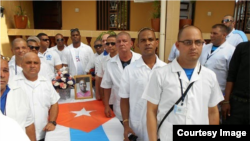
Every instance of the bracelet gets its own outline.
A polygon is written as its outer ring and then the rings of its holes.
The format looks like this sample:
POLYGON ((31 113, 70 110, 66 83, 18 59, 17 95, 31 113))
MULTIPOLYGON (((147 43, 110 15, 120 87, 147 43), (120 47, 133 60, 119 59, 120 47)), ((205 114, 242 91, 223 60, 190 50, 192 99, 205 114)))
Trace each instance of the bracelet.
POLYGON ((122 123, 127 122, 129 121, 129 119, 126 119, 122 121, 124 122, 122 123))
POLYGON ((223 101, 222 104, 229 104, 231 102, 227 101, 223 101))

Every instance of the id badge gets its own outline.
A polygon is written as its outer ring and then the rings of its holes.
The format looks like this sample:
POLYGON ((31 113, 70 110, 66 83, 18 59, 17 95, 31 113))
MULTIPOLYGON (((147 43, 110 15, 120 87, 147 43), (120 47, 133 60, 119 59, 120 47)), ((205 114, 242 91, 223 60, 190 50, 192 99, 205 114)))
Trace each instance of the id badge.
POLYGON ((187 107, 179 106, 180 105, 175 105, 174 108, 174 113, 179 115, 183 115, 186 116, 187 112, 187 107))

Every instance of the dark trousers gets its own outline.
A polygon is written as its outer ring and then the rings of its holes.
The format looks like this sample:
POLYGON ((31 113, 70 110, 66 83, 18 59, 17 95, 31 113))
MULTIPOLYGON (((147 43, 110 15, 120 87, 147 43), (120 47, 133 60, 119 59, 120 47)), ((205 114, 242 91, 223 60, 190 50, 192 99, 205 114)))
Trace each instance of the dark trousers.
POLYGON ((230 116, 227 116, 225 121, 223 118, 222 124, 227 125, 235 124, 238 125, 250 125, 250 105, 249 101, 247 102, 240 101, 232 98, 230 100, 231 111, 230 112, 230 116))
POLYGON ((42 140, 38 140, 41 141, 46 141, 44 139, 40 139, 42 140))

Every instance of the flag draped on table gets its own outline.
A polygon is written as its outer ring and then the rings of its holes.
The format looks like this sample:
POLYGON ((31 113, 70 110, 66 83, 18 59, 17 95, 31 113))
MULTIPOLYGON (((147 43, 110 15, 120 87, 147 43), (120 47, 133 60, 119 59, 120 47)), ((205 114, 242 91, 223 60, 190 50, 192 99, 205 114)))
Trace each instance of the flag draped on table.
POLYGON ((94 101, 83 102, 71 103, 59 104, 59 114, 58 114, 56 130, 51 132, 47 132, 46 137, 46 141, 123 141, 123 128, 120 122, 117 118, 113 117, 114 118, 109 118, 105 117, 104 112, 104 107, 101 101, 94 100, 94 101))

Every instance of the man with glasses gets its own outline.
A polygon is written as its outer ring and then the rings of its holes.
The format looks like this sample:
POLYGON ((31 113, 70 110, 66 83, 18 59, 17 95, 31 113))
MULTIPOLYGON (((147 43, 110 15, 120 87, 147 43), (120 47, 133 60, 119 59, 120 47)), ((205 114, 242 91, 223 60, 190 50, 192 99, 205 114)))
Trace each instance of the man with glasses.
POLYGON ((178 124, 211 124, 209 125, 219 124, 219 114, 217 104, 224 99, 217 81, 215 73, 200 64, 198 60, 199 59, 204 41, 200 29, 194 26, 189 26, 180 30, 178 34, 178 40, 175 45, 181 54, 169 64, 154 71, 145 89, 142 97, 147 100, 147 129, 150 141, 155 141, 159 138, 165 141, 173 141, 173 125, 178 124), (161 124, 159 130, 156 128, 161 124))
POLYGON ((39 33, 37 36, 40 40, 40 47, 38 55, 40 58, 44 58, 45 61, 50 65, 50 69, 54 72, 58 71, 58 69, 59 71, 61 67, 62 69, 62 62, 60 58, 59 54, 54 51, 50 49, 48 49, 50 44, 49 38, 47 34, 43 33, 39 33))
POLYGON ((63 66, 67 66, 67 59, 66 55, 67 56, 69 52, 68 48, 66 48, 66 45, 64 43, 64 38, 62 34, 59 33, 55 35, 55 39, 56 45, 57 46, 51 47, 51 50, 53 50, 58 53, 62 62, 63 66))
POLYGON ((239 43, 248 41, 246 34, 242 31, 238 30, 235 30, 235 24, 234 17, 230 16, 231 15, 228 15, 224 16, 224 17, 222 21, 222 24, 226 25, 229 29, 230 30, 229 33, 226 38, 227 42, 234 46, 235 48, 239 43))
POLYGON ((154 30, 147 28, 142 28, 138 34, 138 46, 141 52, 142 56, 141 58, 134 62, 130 65, 126 67, 122 75, 122 78, 120 84, 119 95, 121 98, 121 103, 120 105, 123 119, 124 131, 124 135, 125 141, 129 141, 128 136, 130 132, 138 137, 136 141, 149 141, 148 136, 146 122, 146 117, 147 101, 141 98, 144 90, 147 84, 152 73, 155 69, 160 68, 167 64, 159 59, 155 53, 155 51, 159 45, 155 35, 154 30))
MULTIPOLYGON (((40 58, 41 64, 41 68, 39 72, 39 75, 43 76, 49 80, 52 80, 53 79, 55 74, 50 68, 49 64, 47 64, 47 62, 43 59, 45 58, 40 58)), ((40 46, 39 47, 40 43, 40 42, 39 38, 38 38, 34 36, 30 36, 27 40, 27 44, 30 49, 30 52, 33 52, 38 55, 38 53, 40 46)))
MULTIPOLYGON (((99 70, 100 67, 101 69, 101 64, 102 66, 101 62, 105 56, 107 56, 109 52, 106 45, 107 37, 111 34, 106 33, 108 32, 103 32, 101 37, 102 45, 104 48, 104 52, 95 59, 95 74, 97 74, 99 70)), ((95 80, 95 86, 96 98, 100 100, 101 100, 103 95, 103 88, 100 87, 100 86, 102 79, 101 77, 100 79, 100 77, 96 75, 95 80)))
MULTIPOLYGON (((106 50, 110 53, 106 56, 104 56, 100 63, 100 66, 96 75, 98 76, 96 77, 99 77, 101 83, 102 79, 102 78, 106 69, 107 62, 112 58, 117 55, 117 47, 115 46, 116 42, 116 35, 111 35, 109 36, 108 36, 106 44, 106 50)), ((109 101, 110 108, 113 110, 113 106, 115 98, 113 92, 112 94, 112 90, 111 93, 109 101)), ((100 89, 102 89, 100 98, 103 100, 102 97, 103 99, 103 88, 100 89)))
POLYGON ((118 55, 109 60, 106 66, 106 70, 105 70, 101 84, 101 87, 104 88, 104 99, 103 99, 105 107, 105 113, 106 117, 112 117, 111 113, 111 109, 109 105, 109 103, 111 92, 115 95, 115 99, 113 105, 114 112, 116 117, 122 122, 122 119, 120 107, 120 98, 118 94, 120 86, 120 81, 125 67, 136 60, 138 60, 141 56, 140 54, 132 52, 130 49, 131 48, 133 44, 131 40, 130 34, 126 32, 121 32, 117 35, 116 40, 116 46, 118 50, 118 55))
POLYGON ((72 43, 67 47, 69 50, 69 55, 67 56, 69 71, 70 75, 74 76, 77 75, 84 75, 89 72, 91 68, 94 68, 94 55, 93 51, 91 47, 81 42, 81 37, 80 32, 78 28, 74 28, 76 29, 71 29, 70 31, 72 43))

